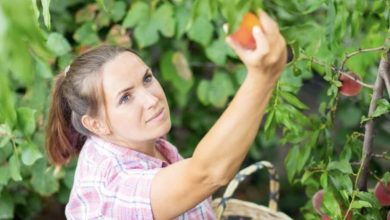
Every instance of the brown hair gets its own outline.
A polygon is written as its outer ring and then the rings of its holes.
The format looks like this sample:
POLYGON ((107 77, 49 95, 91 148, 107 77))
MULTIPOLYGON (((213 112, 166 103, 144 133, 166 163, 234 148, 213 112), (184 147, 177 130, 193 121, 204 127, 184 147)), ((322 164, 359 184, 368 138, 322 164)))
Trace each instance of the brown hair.
POLYGON ((103 65, 114 58, 119 54, 126 51, 136 54, 131 50, 123 47, 109 46, 104 45, 88 51, 75 59, 64 73, 59 74, 56 78, 55 84, 52 93, 52 100, 48 118, 48 124, 46 132, 46 149, 50 161, 56 165, 65 165, 71 158, 79 153, 86 139, 92 133, 82 125, 81 119, 83 115, 96 116, 101 113, 99 110, 103 106, 105 110, 105 102, 101 78, 101 69, 103 65))

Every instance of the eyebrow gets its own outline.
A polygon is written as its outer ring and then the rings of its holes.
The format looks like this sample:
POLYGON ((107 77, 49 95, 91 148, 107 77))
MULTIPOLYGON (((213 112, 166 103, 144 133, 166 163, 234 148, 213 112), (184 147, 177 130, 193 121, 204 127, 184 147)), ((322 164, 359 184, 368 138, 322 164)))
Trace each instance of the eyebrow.
MULTIPOLYGON (((133 89, 135 87, 133 86, 129 87, 128 87, 122 90, 117 93, 117 97, 121 97, 119 96, 124 93, 133 89)), ((143 80, 144 78, 151 70, 148 68, 147 68, 142 78, 143 80)))

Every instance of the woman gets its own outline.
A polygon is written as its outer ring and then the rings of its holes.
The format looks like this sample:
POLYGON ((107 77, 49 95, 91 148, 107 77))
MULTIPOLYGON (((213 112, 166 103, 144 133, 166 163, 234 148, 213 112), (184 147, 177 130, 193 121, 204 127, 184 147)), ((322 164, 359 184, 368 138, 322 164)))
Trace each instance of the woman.
POLYGON ((48 125, 46 143, 49 157, 55 165, 64 165, 73 157, 79 154, 74 183, 66 209, 67 219, 175 219, 215 219, 210 203, 212 193, 229 182, 235 175, 246 155, 259 127, 266 106, 286 61, 286 44, 278 29, 278 25, 265 13, 260 12, 261 28, 255 27, 253 31, 257 50, 246 50, 228 37, 227 42, 240 58, 247 68, 247 76, 231 102, 218 120, 199 143, 191 157, 186 159, 181 158, 176 148, 163 138, 170 129, 171 125, 168 103, 163 90, 149 68, 136 54, 126 48, 103 46, 89 51, 75 59, 68 70, 58 76, 54 90, 48 125))

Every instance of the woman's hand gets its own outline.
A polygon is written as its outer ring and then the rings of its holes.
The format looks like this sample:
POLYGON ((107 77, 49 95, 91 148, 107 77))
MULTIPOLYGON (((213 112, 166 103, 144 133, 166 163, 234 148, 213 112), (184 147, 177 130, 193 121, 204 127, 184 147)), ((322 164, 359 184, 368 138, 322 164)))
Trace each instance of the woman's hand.
POLYGON ((236 42, 229 36, 225 39, 228 44, 236 53, 245 65, 248 71, 248 77, 261 78, 264 80, 264 76, 267 82, 274 84, 279 77, 286 63, 287 55, 286 43, 279 31, 278 24, 274 21, 262 10, 259 14, 259 18, 261 27, 254 27, 252 31, 253 36, 256 42, 256 50, 244 49, 240 44, 236 42))

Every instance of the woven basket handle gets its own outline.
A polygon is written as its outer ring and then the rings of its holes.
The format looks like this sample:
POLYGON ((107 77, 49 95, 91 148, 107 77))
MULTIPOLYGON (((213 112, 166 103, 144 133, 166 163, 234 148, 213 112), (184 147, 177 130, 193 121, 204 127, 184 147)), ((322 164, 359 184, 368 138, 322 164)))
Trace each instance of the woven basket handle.
POLYGON ((221 219, 223 213, 226 207, 226 203, 232 196, 239 184, 241 182, 248 176, 256 171, 266 167, 269 173, 270 183, 270 191, 269 202, 268 207, 272 210, 277 211, 277 204, 279 197, 279 180, 278 175, 274 167, 270 162, 266 161, 259 161, 239 171, 236 175, 233 180, 231 180, 226 189, 217 208, 216 215, 217 213, 217 219, 221 219))

